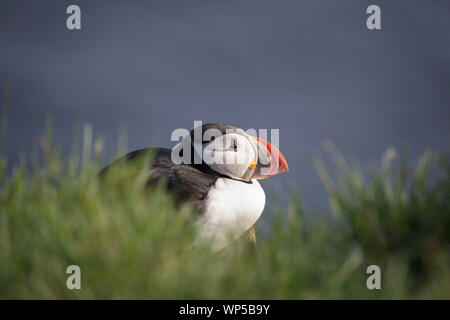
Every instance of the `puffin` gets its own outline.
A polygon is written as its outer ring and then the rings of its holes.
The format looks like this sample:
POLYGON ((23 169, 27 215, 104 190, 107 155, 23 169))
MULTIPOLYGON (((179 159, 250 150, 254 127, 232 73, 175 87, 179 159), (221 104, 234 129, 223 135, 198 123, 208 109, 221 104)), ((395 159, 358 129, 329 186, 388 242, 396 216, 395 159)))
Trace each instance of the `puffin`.
POLYGON ((282 153, 274 146, 265 140, 249 135, 242 129, 234 126, 221 123, 207 123, 199 126, 191 130, 178 145, 171 149, 150 147, 133 151, 116 160, 101 170, 99 174, 104 175, 119 161, 134 162, 146 155, 151 154, 145 161, 146 174, 147 185, 151 186, 162 181, 169 192, 174 194, 177 203, 189 202, 198 214, 195 224, 198 231, 195 242, 210 245, 214 251, 220 251, 252 228, 261 216, 265 206, 266 199, 265 194, 258 180, 268 178, 288 171, 288 165, 282 153))

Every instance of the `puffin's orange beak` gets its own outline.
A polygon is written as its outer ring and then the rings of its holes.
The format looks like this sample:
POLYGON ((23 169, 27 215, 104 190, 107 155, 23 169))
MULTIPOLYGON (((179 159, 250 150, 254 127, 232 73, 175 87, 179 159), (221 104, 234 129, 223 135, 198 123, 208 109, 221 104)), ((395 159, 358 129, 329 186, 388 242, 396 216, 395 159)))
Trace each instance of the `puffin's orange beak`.
POLYGON ((254 174, 252 178, 258 179, 262 179, 288 171, 288 166, 286 161, 284 157, 280 151, 274 146, 268 142, 264 140, 258 138, 254 138, 257 143, 259 156, 258 160, 257 169, 254 174))

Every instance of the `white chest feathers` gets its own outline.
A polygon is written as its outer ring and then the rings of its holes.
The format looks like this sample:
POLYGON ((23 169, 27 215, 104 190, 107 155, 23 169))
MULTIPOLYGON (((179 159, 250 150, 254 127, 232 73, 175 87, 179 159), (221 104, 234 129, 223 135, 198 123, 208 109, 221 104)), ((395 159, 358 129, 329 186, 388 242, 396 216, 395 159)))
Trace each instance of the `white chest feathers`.
POLYGON ((204 213, 198 223, 200 233, 198 240, 212 242, 213 249, 220 250, 236 239, 251 228, 262 214, 265 204, 265 193, 257 180, 253 180, 251 184, 224 178, 219 178, 209 192, 206 202, 204 213))

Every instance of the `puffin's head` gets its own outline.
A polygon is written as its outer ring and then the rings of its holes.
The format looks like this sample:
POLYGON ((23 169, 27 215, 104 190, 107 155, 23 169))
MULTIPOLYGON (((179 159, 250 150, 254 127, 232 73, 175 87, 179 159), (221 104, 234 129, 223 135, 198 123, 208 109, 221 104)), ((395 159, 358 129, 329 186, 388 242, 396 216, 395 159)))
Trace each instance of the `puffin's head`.
POLYGON ((213 123, 209 124, 205 124, 192 130, 190 135, 194 153, 198 154, 202 151, 202 163, 215 172, 233 179, 249 182, 253 179, 263 179, 281 173, 288 171, 288 166, 284 157, 277 148, 266 141, 249 135, 244 130, 229 125, 213 123), (200 138, 202 141, 195 141, 200 138))

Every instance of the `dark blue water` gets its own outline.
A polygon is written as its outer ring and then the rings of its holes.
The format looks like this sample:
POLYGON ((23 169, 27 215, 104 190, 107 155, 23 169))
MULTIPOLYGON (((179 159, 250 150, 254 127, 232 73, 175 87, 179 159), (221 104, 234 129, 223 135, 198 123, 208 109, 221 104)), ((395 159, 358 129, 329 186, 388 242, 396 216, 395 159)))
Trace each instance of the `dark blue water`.
POLYGON ((129 150, 155 145, 171 147, 170 134, 174 128, 191 128, 194 120, 229 123, 243 128, 280 128, 280 148, 288 162, 291 172, 262 182, 265 190, 274 190, 279 198, 287 197, 286 192, 291 186, 300 192, 307 206, 327 209, 325 194, 312 164, 312 156, 323 154, 321 145, 324 139, 331 139, 343 153, 353 155, 363 163, 377 163, 388 146, 400 149, 406 146, 414 159, 426 147, 448 152, 450 142, 450 1, 337 1, 333 0, 243 1, 76 1, 82 12, 82 31, 66 30, 66 7, 74 1, 33 1, 3 0, 0 4, 0 87, 10 84, 11 94, 7 150, 10 163, 16 163, 21 152, 28 153, 44 131, 45 115, 52 115, 56 139, 67 153, 70 148, 75 121, 92 123, 94 138, 104 137, 106 155, 115 151, 119 126, 127 127, 129 150), (366 7, 371 4, 379 4, 382 11, 382 30, 370 31, 366 28, 366 7))

